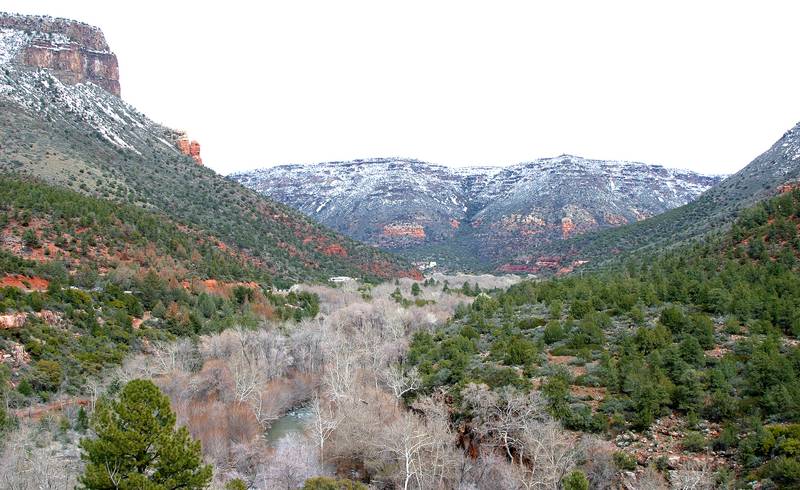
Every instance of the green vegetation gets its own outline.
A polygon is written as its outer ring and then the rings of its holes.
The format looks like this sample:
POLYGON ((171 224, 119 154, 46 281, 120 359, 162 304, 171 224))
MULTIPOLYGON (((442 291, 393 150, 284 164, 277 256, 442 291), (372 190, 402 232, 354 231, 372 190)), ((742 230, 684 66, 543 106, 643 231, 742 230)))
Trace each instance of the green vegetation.
POLYGON ((618 451, 613 454, 613 459, 615 464, 620 470, 631 471, 636 469, 637 465, 636 459, 633 456, 621 451, 618 451))
MULTIPOLYGON (((136 151, 120 149, 99 136, 95 127, 78 114, 66 113, 47 121, 13 103, 0 101, 0 167, 1 173, 32 176, 92 197, 131 205, 153 211, 193 230, 213 236, 264 267, 279 288, 301 281, 326 281, 329 277, 342 275, 373 280, 396 276, 411 269, 410 263, 390 254, 357 242, 314 223, 300 213, 249 190, 182 155, 162 142, 174 139, 172 132, 155 124, 138 114, 133 114, 147 128, 129 124, 121 136, 136 147, 136 151)), ((127 117, 116 105, 119 101, 111 98, 107 103, 121 115, 127 117)))
MULTIPOLYGON (((316 315, 319 310, 319 300, 316 295, 304 292, 279 295, 262 288, 234 288, 230 297, 189 290, 179 285, 172 287, 152 272, 142 276, 124 280, 114 276, 101 279, 93 290, 78 289, 68 285, 43 292, 26 293, 12 287, 0 288, 0 310, 27 312, 28 318, 24 328, 0 330, 0 350, 10 351, 13 344, 21 344, 31 358, 31 364, 17 373, 22 380, 17 391, 25 397, 35 394, 44 399, 59 390, 77 394, 87 377, 100 375, 108 365, 119 364, 128 353, 141 348, 143 342, 212 333, 237 325, 254 327, 265 318, 298 320, 316 315), (147 310, 152 312, 152 317, 134 329, 133 321, 147 310), (57 323, 50 324, 47 319, 36 316, 39 311, 53 312, 57 323)), ((21 399, 11 402, 18 405, 25 401, 21 399)))
MULTIPOLYGON (((795 339, 800 338, 800 233, 800 191, 773 198, 743 212, 729 230, 702 243, 683 247, 648 260, 630 261, 617 271, 538 282, 522 282, 491 298, 482 296, 439 331, 414 335, 407 362, 420 370, 425 391, 445 385, 455 397, 467 383, 481 382, 493 387, 512 385, 528 390, 533 389, 532 377, 542 377, 541 390, 552 414, 570 429, 594 432, 648 429, 657 418, 673 412, 685 417, 689 429, 699 418, 729 428, 716 441, 707 441, 700 433, 689 430, 681 440, 686 451, 702 451, 707 447, 728 448, 754 476, 785 485, 800 485, 800 453, 791 448, 798 436, 789 429, 800 421, 800 350, 795 339), (603 397, 592 405, 580 394, 583 387, 596 389, 603 397), (739 441, 731 433, 747 435, 739 441)), ((627 461, 618 460, 620 467, 630 466, 627 461)))
POLYGON ((435 300, 427 300, 419 297, 421 290, 419 283, 412 283, 411 292, 414 297, 413 300, 404 297, 399 287, 390 295, 390 298, 403 307, 408 308, 412 306, 421 307, 430 304, 435 304, 435 300))
MULTIPOLYGON (((143 266, 157 266, 161 269, 182 270, 183 278, 190 277, 269 282, 271 276, 263 269, 220 248, 219 242, 208 234, 183 228, 165 216, 133 206, 83 196, 75 192, 35 182, 0 175, 0 213, 7 225, 14 224, 12 230, 19 232, 26 246, 37 249, 43 241, 52 244, 56 251, 54 258, 62 262, 91 263, 94 267, 119 265, 134 261, 143 266)), ((39 264, 19 258, 6 251, 0 251, 0 272, 45 275, 50 279, 63 280, 66 272, 57 269, 61 264, 39 264)))
POLYGON ((565 476, 561 483, 563 490, 589 490, 589 482, 586 476, 581 470, 576 470, 565 476))
POLYGON ((185 427, 175 428, 176 418, 170 407, 169 399, 149 380, 133 380, 125 385, 117 400, 101 400, 92 415, 91 427, 97 437, 81 439, 82 458, 86 463, 86 469, 80 480, 81 488, 88 490, 101 490, 113 488, 167 490, 180 488, 190 490, 207 488, 213 475, 211 466, 202 464, 200 443, 193 440, 185 427))
POLYGON ((19 273, 26 281, 45 280, 46 290, 24 291, 16 287, 0 287, 0 312, 20 315, 25 328, 0 329, 0 350, 11 353, 15 345, 21 345, 31 361, 14 373, 17 390, 8 397, 11 406, 22 406, 31 396, 46 400, 55 392, 77 393, 88 377, 100 375, 108 366, 119 364, 128 353, 139 350, 146 342, 214 332, 236 325, 254 327, 263 320, 296 320, 316 316, 319 310, 319 298, 306 292, 274 293, 271 276, 251 262, 219 247, 217 241, 204 233, 181 227, 162 215, 131 206, 100 200, 35 182, 0 176, 0 220, 9 234, 17 234, 34 252, 49 251, 48 261, 30 260, 0 249, 0 276, 19 273))
POLYGON ((226 482, 225 486, 225 490, 248 490, 247 484, 242 480, 237 478, 233 480, 226 482))
POLYGON ((304 490, 366 490, 367 486, 359 482, 355 482, 347 479, 337 479, 326 477, 314 477, 314 478, 307 479, 302 488, 304 490))

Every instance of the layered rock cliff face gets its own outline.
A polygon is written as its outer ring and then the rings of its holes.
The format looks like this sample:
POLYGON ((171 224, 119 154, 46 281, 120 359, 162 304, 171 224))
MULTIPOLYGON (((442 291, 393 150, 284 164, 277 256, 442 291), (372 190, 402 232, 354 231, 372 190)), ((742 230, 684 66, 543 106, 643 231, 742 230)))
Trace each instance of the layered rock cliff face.
POLYGON ((636 222, 690 202, 722 178, 639 163, 595 160, 566 155, 503 167, 452 168, 408 159, 380 159, 325 163, 313 165, 286 165, 231 175, 233 179, 288 204, 322 222, 368 243, 399 251, 414 259, 435 261, 459 266, 501 264, 506 259, 526 252, 536 257, 537 250, 552 242, 566 240, 590 231, 636 222))
POLYGON ((0 13, 0 38, 15 48, 5 53, 10 59, 6 60, 21 66, 37 69, 47 69, 62 82, 69 84, 92 82, 118 97, 121 93, 117 57, 110 49, 101 30, 95 27, 75 21, 44 16, 24 16, 4 13, 0 13))
POLYGON ((54 121, 60 120, 72 125, 76 119, 90 128, 95 134, 121 151, 130 151, 140 155, 148 154, 163 146, 169 156, 185 155, 201 166, 200 143, 188 139, 185 132, 171 129, 154 123, 120 98, 116 55, 111 52, 102 32, 98 28, 76 21, 39 16, 28 16, 0 13, 0 98, 9 99, 31 111, 54 121))

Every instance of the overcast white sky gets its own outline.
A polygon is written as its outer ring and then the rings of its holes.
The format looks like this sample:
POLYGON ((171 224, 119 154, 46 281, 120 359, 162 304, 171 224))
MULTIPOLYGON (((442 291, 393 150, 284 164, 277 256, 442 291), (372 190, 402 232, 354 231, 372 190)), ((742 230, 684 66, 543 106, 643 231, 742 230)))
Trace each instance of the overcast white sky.
POLYGON ((567 153, 596 158, 634 160, 713 173, 735 172, 767 148, 800 119, 800 62, 797 37, 800 1, 520 1, 310 1, 244 2, 1 0, 0 10, 75 18, 101 27, 119 59, 123 98, 159 122, 186 130, 201 143, 204 162, 222 173, 268 165, 383 156, 403 156, 452 165, 505 164, 567 153))

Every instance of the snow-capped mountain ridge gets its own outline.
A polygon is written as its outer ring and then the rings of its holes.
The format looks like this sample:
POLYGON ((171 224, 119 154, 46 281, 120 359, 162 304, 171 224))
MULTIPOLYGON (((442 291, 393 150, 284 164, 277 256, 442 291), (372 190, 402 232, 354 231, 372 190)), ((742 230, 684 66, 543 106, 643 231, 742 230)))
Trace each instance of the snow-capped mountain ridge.
POLYGON ((412 257, 415 249, 425 249, 424 258, 432 258, 427 251, 432 245, 459 242, 482 260, 489 260, 503 254, 504 249, 544 243, 587 231, 639 220, 687 203, 721 180, 718 176, 705 176, 693 172, 634 162, 593 160, 566 155, 505 166, 452 167, 404 158, 377 158, 306 165, 302 164, 283 165, 234 174, 229 177, 287 204, 324 223, 363 241, 392 249, 405 249, 412 257))

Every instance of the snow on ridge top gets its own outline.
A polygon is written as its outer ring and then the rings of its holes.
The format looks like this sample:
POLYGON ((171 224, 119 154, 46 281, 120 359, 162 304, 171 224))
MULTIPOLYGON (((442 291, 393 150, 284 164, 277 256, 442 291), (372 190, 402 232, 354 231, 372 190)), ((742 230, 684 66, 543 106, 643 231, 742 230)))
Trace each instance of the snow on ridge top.
POLYGON ((451 172, 457 175, 467 177, 479 176, 492 177, 502 172, 509 167, 505 166, 470 166, 450 167, 451 172))
POLYGON ((421 166, 434 170, 450 174, 454 177, 494 177, 507 171, 517 171, 536 168, 543 170, 568 167, 601 173, 611 173, 646 172, 663 174, 673 178, 684 178, 688 176, 705 177, 725 177, 725 174, 704 174, 688 169, 668 167, 658 164, 650 164, 641 162, 621 160, 606 160, 587 158, 566 154, 555 157, 548 157, 507 165, 452 166, 428 162, 413 158, 397 157, 382 157, 312 163, 292 163, 232 172, 229 176, 261 175, 279 172, 290 172, 313 173, 322 168, 329 169, 350 169, 357 168, 359 172, 382 169, 389 165, 395 164, 408 167, 421 166))
POLYGON ((330 161, 311 163, 293 163, 281 164, 233 172, 228 175, 230 176, 259 175, 282 172, 316 173, 321 169, 333 170, 338 169, 348 169, 357 168, 361 171, 379 170, 385 168, 390 165, 398 165, 410 168, 414 166, 423 166, 439 170, 447 171, 452 168, 443 165, 425 162, 419 159, 398 157, 377 157, 371 158, 335 161, 330 161))
POLYGON ((98 30, 100 30, 99 27, 80 21, 72 19, 59 17, 55 17, 47 15, 35 15, 23 14, 0 11, 0 20, 5 18, 23 21, 24 20, 41 22, 70 24, 83 26, 98 30))
POLYGON ((598 170, 606 170, 610 169, 628 171, 640 169, 644 171, 661 172, 665 172, 673 178, 690 176, 720 178, 726 178, 729 174, 722 173, 701 173, 697 171, 686 168, 676 167, 669 167, 659 164, 649 163, 627 160, 608 160, 592 158, 587 158, 569 154, 564 154, 554 157, 545 157, 523 162, 505 167, 529 167, 550 165, 554 166, 572 165, 581 168, 592 168, 598 170))
POLYGON ((0 11, 0 27, 8 27, 16 30, 34 33, 39 35, 46 34, 61 34, 64 38, 69 39, 63 32, 73 28, 80 28, 88 31, 92 31, 98 35, 103 36, 102 28, 78 20, 60 17, 55 17, 47 15, 33 15, 12 13, 0 11))
POLYGON ((87 50, 102 53, 111 53, 111 52, 102 30, 98 27, 76 20, 46 16, 23 15, 0 12, 0 28, 7 28, 32 34, 34 42, 41 42, 56 46, 68 44, 76 44, 87 50))

